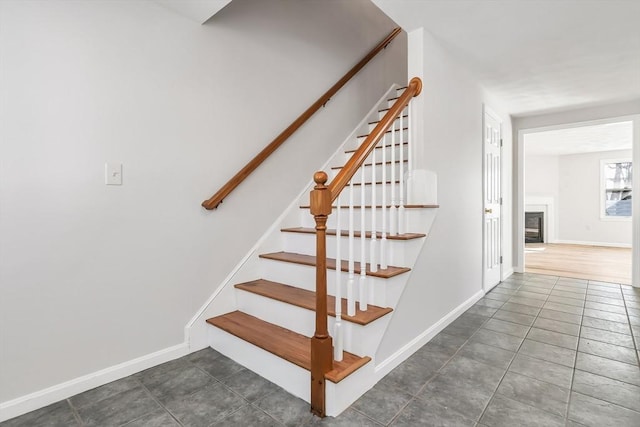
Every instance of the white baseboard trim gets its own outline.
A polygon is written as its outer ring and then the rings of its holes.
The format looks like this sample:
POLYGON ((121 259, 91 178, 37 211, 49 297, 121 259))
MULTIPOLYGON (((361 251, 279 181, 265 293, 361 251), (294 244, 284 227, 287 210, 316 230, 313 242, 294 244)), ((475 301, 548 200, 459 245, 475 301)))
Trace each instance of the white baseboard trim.
POLYGON ((447 314, 434 324, 415 338, 401 348, 385 360, 378 364, 375 368, 376 383, 392 370, 409 357, 457 318, 480 299, 484 296, 485 292, 480 289, 478 292, 447 314))
POLYGON ((83 376, 29 394, 21 397, 0 403, 0 422, 10 419, 70 397, 83 392, 125 377, 160 364, 183 356, 189 353, 188 347, 186 343, 181 344, 163 349, 83 376))
POLYGON ((520 266, 514 266, 513 271, 514 269, 514 273, 524 273, 524 268, 520 266))
POLYGON ((632 246, 631 244, 621 243, 597 242, 582 241, 566 240, 555 240, 554 243, 565 244, 571 244, 580 245, 593 246, 614 247, 627 248, 631 248, 632 246))
POLYGON ((501 281, 502 280, 503 281, 515 273, 515 269, 513 268, 509 268, 504 270, 503 269, 501 281))

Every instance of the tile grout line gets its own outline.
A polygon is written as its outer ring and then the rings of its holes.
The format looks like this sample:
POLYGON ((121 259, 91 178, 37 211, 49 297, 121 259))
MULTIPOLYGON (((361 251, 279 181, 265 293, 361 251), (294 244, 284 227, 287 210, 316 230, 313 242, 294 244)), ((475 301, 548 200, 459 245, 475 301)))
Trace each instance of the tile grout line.
MULTIPOLYGON (((164 404, 157 399, 140 379, 133 376, 133 378, 147 393, 163 410, 167 412, 172 419, 180 426, 184 426, 177 418, 169 409, 164 406, 164 404)), ((142 416, 130 421, 129 423, 141 418, 147 414, 142 415, 142 416)), ((187 362, 191 364, 188 360, 187 362)))
MULTIPOLYGON (((453 354, 453 355, 446 360, 442 365, 418 390, 415 395, 408 393, 412 396, 409 400, 396 414, 385 426, 390 426, 396 419, 400 417, 403 411, 407 408, 410 403, 419 399, 418 396, 427 386, 440 372, 443 368, 447 366, 452 359, 457 355, 461 348, 465 346, 469 342, 470 338, 491 318, 487 318, 482 324, 470 337, 465 340, 453 354)), ((456 411, 453 412, 460 415, 467 419, 469 419, 456 411)), ((442 328, 444 329, 438 333, 442 333, 446 328, 442 328)), ((461 317, 463 313, 457 318, 454 321, 461 317)))
MULTIPOLYGON (((350 405, 348 409, 350 409, 365 417, 369 420, 381 426, 385 426, 389 424, 383 424, 376 420, 372 418, 366 414, 359 410, 351 406, 350 405)), ((405 408, 401 409, 404 410, 404 409, 405 408)))
POLYGON ((65 399, 65 400, 70 408, 75 419, 79 426, 85 426, 85 424, 81 417, 80 417, 79 413, 75 407, 71 402, 70 398, 65 399))
MULTIPOLYGON (((586 396, 593 399, 601 401, 614 406, 618 407, 640 414, 640 412, 626 406, 624 406, 619 403, 613 402, 606 399, 601 396, 596 397, 596 396, 575 391, 572 388, 571 392, 581 395, 586 396)), ((629 383, 615 378, 611 378, 607 376, 600 373, 595 373, 575 368, 574 371, 574 378, 575 376, 575 371, 579 371, 584 372, 591 375, 600 376, 604 378, 623 383, 632 386, 639 387, 635 384, 629 383)), ((622 363, 625 363, 616 360, 607 358, 601 356, 593 355, 595 356, 622 363)), ((623 296, 623 302, 624 300, 624 292, 622 292, 623 296)), ((617 284, 621 289, 622 285, 617 284)), ((573 419, 569 421, 575 422, 573 419)), ((613 331, 606 331, 611 333, 613 331)), ((587 353, 581 352, 585 354, 591 354, 587 353)), ((626 303, 625 306, 626 309, 626 303)))
POLYGON ((637 363, 638 361, 638 365, 640 368, 640 351, 638 347, 638 343, 634 334, 634 333, 629 315, 626 298, 625 299, 625 294, 621 286, 622 297, 624 304, 625 311, 629 326, 629 327, 631 334, 632 342, 634 343, 634 347, 636 359, 637 363))
MULTIPOLYGON (((501 396, 498 391, 512 364, 515 359, 519 353, 522 346, 528 335, 531 330, 532 326, 529 326, 527 333, 523 338, 513 356, 499 382, 495 389, 492 393, 491 397, 485 406, 482 412, 478 418, 478 423, 480 422, 485 414, 487 409, 496 396, 497 395, 501 396)), ((542 309, 542 307, 535 317, 532 325, 538 317, 539 313, 542 309)), ((527 280, 517 289, 519 290, 529 280, 527 280)), ((533 406, 525 404, 525 405, 533 407, 533 406)), ((545 303, 548 298, 545 299, 545 303)), ((522 402, 517 401, 521 404, 522 402)), ((555 288, 555 282, 554 285, 555 288)))
MULTIPOLYGON (((410 393, 412 397, 396 414, 385 426, 389 426, 399 418, 403 412, 409 405, 413 401, 419 400, 418 396, 436 376, 438 376, 441 370, 447 366, 451 361, 470 340, 482 327, 492 317, 488 317, 458 348, 442 365, 418 390, 415 395, 410 393)), ((466 416, 456 411, 452 410, 452 411, 466 419, 470 420, 476 424, 479 422, 472 420, 466 416)), ((444 330, 445 328, 438 333, 444 333, 448 335, 444 330)), ((464 313, 462 313, 458 318, 454 319, 454 321, 460 318, 464 313)), ((506 302, 499 301, 504 305, 506 302)), ((480 317, 486 317, 485 315, 480 317)), ((434 402, 440 406, 438 403, 434 402)), ((500 309, 498 308, 496 311, 500 309)), ((395 388, 397 387, 391 386, 395 388)))
POLYGON ((585 313, 584 315, 584 311, 586 306, 586 298, 588 294, 588 290, 589 286, 588 281, 586 285, 585 295, 585 299, 583 305, 583 309, 582 314, 580 318, 580 322, 578 334, 578 340, 576 348, 576 352, 573 365, 572 372, 571 381, 569 389, 569 397, 565 411, 565 426, 567 426, 570 421, 569 416, 573 393, 573 386, 574 384, 577 365, 577 359, 580 346, 580 342, 582 334, 582 330, 585 313))

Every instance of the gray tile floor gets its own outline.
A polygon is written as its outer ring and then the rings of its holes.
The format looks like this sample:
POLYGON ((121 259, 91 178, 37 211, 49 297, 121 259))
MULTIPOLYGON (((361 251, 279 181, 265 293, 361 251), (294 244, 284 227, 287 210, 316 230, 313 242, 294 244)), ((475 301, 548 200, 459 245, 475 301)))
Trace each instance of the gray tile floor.
POLYGON ((313 419, 307 404, 213 350, 207 349, 114 382, 0 424, 4 427, 23 426, 295 426, 539 426, 640 426, 640 376, 638 344, 640 337, 640 290, 614 284, 527 274, 513 276, 499 285, 386 377, 337 418, 313 419))

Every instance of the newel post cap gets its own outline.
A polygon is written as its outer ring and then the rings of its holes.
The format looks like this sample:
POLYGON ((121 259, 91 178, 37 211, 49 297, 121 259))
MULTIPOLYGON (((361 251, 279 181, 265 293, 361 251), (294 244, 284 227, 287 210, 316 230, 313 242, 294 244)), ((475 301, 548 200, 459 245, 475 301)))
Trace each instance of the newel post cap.
POLYGON ((310 195, 310 206, 311 214, 315 216, 328 216, 331 212, 332 209, 331 204, 331 192, 327 186, 325 185, 328 179, 327 174, 323 171, 319 171, 314 174, 314 181, 316 184, 310 195))
POLYGON ((316 171, 314 175, 314 182, 316 183, 316 187, 314 188, 324 187, 326 183, 328 180, 328 175, 323 171, 316 171))

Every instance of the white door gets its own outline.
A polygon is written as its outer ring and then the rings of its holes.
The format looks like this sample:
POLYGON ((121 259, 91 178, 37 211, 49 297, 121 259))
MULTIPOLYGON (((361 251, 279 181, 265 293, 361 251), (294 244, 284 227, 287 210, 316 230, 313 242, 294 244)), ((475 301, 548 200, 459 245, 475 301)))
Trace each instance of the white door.
POLYGON ((502 261, 501 240, 501 203, 502 199, 501 182, 501 147, 502 143, 501 132, 501 122, 497 117, 485 108, 484 114, 483 163, 484 184, 483 189, 483 236, 484 240, 483 259, 484 290, 487 291, 499 283, 501 279, 501 265, 502 261))

